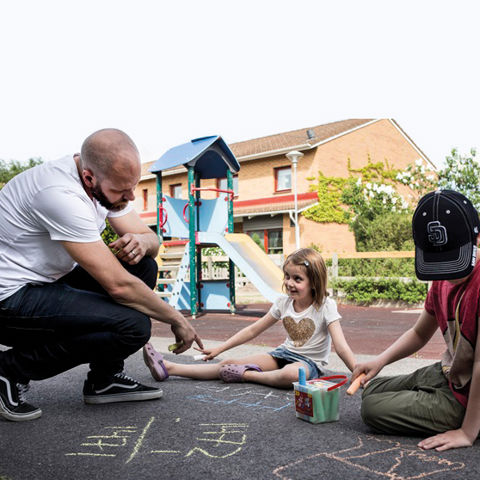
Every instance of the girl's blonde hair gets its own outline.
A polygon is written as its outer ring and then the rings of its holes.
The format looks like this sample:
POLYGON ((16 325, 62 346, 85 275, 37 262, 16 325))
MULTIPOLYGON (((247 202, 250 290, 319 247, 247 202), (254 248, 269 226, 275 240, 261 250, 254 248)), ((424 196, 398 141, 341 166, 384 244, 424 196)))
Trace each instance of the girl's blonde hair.
POLYGON ((321 306, 328 295, 327 286, 327 269, 324 261, 321 255, 316 251, 310 248, 302 248, 291 253, 286 259, 283 265, 283 270, 285 274, 285 267, 290 264, 303 267, 303 268, 306 273, 312 288, 313 304, 317 307, 321 306))

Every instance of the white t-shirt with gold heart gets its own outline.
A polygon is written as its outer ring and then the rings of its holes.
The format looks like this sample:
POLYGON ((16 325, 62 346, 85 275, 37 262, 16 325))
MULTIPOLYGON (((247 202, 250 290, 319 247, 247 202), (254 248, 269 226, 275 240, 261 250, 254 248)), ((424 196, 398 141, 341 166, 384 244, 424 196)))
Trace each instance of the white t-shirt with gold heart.
POLYGON ((305 310, 301 312, 296 312, 293 307, 293 299, 285 295, 281 295, 272 306, 269 313, 275 318, 282 321, 287 333, 287 337, 285 341, 281 346, 292 352, 306 356, 315 362, 320 367, 325 367, 328 363, 328 359, 331 349, 331 339, 327 328, 329 324, 341 318, 338 312, 336 302, 327 296, 320 308, 316 308, 313 304, 305 310))

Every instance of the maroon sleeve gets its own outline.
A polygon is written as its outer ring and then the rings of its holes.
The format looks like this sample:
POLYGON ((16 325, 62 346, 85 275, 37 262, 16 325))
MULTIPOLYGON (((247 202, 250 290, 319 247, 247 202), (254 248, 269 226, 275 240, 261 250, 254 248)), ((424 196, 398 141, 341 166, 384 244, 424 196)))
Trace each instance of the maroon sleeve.
POLYGON ((435 310, 434 299, 436 296, 437 284, 438 286, 437 282, 433 282, 431 287, 428 292, 427 295, 424 305, 425 310, 431 315, 435 315, 435 310))

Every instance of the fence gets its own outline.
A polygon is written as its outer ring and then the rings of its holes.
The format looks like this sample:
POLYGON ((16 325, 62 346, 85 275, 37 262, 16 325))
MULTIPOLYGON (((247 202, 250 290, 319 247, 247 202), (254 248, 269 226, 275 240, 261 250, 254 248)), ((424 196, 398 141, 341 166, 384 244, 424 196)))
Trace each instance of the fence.
MULTIPOLYGON (((343 277, 338 275, 338 259, 367 259, 390 258, 415 258, 415 251, 383 251, 381 252, 354 252, 337 254, 337 253, 322 255, 325 260, 332 258, 332 265, 329 269, 329 278, 332 280, 351 280, 356 277, 343 277)), ((363 277, 372 280, 382 280, 395 279, 401 281, 407 282, 412 280, 412 277, 363 277)))
MULTIPOLYGON (((338 275, 338 265, 339 259, 366 259, 389 258, 414 258, 416 252, 412 251, 383 251, 379 252, 358 252, 321 254, 325 260, 332 259, 332 265, 328 269, 329 279, 334 280, 351 280, 356 277, 347 277, 338 275)), ((228 279, 228 265, 229 257, 225 256, 202 256, 202 278, 206 280, 217 279, 228 279)), ((236 286, 245 286, 249 281, 237 267, 235 270, 236 286)), ((382 280, 394 279, 406 282, 411 281, 413 277, 364 277, 371 280, 382 280)), ((276 264, 281 267, 285 256, 277 254, 278 255, 269 255, 276 264)))

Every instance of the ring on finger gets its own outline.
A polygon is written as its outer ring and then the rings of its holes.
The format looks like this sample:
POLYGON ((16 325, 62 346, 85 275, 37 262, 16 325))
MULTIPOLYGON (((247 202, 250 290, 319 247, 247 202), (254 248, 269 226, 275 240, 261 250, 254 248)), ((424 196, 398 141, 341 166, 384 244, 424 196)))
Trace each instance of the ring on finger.
POLYGON ((130 253, 134 256, 136 256, 136 254, 135 250, 132 250, 130 253))

